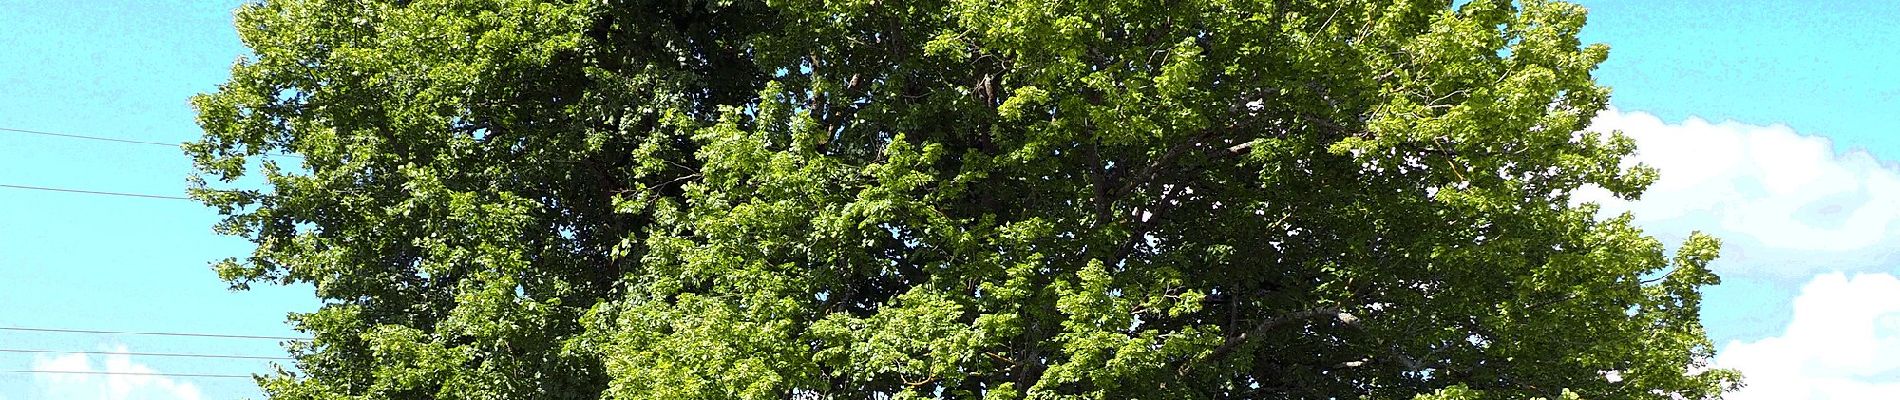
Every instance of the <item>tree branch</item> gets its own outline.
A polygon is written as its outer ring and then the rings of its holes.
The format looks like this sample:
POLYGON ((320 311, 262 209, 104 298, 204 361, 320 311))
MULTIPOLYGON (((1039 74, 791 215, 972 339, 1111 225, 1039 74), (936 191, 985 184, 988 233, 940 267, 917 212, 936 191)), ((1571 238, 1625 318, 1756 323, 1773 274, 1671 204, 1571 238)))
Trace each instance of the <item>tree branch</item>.
POLYGON ((1337 308, 1316 308, 1296 312, 1262 321, 1250 330, 1229 338, 1221 345, 1215 348, 1206 355, 1177 369, 1177 376, 1186 376, 1191 374, 1194 367, 1199 364, 1224 358, 1250 339, 1256 337, 1264 335, 1276 328, 1298 321, 1319 317, 1336 317, 1340 322, 1350 325, 1356 325, 1359 319, 1355 316, 1337 308))

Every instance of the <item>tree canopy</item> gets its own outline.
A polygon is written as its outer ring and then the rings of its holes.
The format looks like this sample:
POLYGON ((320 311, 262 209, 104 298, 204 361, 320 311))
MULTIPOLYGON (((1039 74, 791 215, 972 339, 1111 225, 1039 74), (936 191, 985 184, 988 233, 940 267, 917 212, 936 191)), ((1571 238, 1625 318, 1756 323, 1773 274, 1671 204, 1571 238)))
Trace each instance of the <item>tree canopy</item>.
POLYGON ((205 137, 187 147, 199 170, 193 194, 226 216, 217 229, 255 242, 256 252, 215 264, 231 285, 308 283, 323 305, 290 321, 314 340, 289 343, 296 364, 259 380, 274 399, 770 399, 949 398, 1019 399, 1458 398, 1716 398, 1739 378, 1706 365, 1713 350, 1698 320, 1700 288, 1719 281, 1708 269, 1719 242, 1697 234, 1670 255, 1625 216, 1604 216, 1572 195, 1587 186, 1635 199, 1656 176, 1652 169, 1624 164, 1631 140, 1585 129, 1609 96, 1590 76, 1608 48, 1578 42, 1586 12, 1574 4, 1542 0, 829 0, 414 0, 262 0, 236 13, 239 36, 253 51, 216 91, 193 99, 205 137))

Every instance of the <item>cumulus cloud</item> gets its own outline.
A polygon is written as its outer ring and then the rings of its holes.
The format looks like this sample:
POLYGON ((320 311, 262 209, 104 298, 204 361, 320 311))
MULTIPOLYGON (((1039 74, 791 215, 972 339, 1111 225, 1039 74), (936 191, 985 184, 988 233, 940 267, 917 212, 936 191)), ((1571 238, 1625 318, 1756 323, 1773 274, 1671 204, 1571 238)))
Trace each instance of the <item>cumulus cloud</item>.
POLYGON ((1889 398, 1900 391, 1900 280, 1889 274, 1862 274, 1849 277, 1840 272, 1819 275, 1805 285, 1793 304, 1793 318, 1781 335, 1754 341, 1732 341, 1723 347, 1715 362, 1716 366, 1739 369, 1745 376, 1747 387, 1729 395, 1729 399, 1858 399, 1889 398))
POLYGON ((1742 371, 1749 386, 1729 399, 1841 399, 1888 398, 1900 391, 1900 280, 1887 274, 1900 259, 1900 168, 1860 149, 1839 152, 1828 138, 1802 134, 1787 126, 1708 121, 1696 118, 1671 123, 1646 113, 1609 110, 1598 116, 1591 129, 1598 132, 1619 131, 1635 140, 1639 152, 1631 159, 1657 168, 1662 176, 1639 201, 1621 201, 1598 189, 1579 193, 1578 200, 1602 203, 1605 213, 1631 212, 1645 230, 1668 241, 1700 230, 1724 239, 1723 257, 1711 266, 1724 277, 1724 285, 1706 289, 1703 318, 1712 337, 1722 344, 1715 365, 1742 371))
MULTIPOLYGON (((79 372, 68 374, 51 373, 39 374, 36 379, 42 398, 51 399, 148 400, 200 400, 202 396, 200 389, 191 383, 178 381, 164 377, 136 374, 151 374, 159 372, 147 366, 134 362, 126 354, 111 354, 100 357, 95 368, 94 357, 83 354, 65 354, 53 357, 36 357, 33 370, 79 372), (115 375, 85 374, 95 372, 116 373, 129 375, 115 375)), ((114 351, 121 353, 127 351, 123 346, 114 351)))
POLYGON ((1657 168, 1662 176, 1638 202, 1617 200, 1600 191, 1587 191, 1578 198, 1603 204, 1606 212, 1631 211, 1646 230, 1666 238, 1686 236, 1692 230, 1703 230, 1726 240, 1724 261, 1717 266, 1728 272, 1799 279, 1824 270, 1863 270, 1897 261, 1894 249, 1900 249, 1900 232, 1893 224, 1900 219, 1900 171, 1862 150, 1837 153, 1831 141, 1823 137, 1803 135, 1784 125, 1754 125, 1730 121, 1713 123, 1697 118, 1671 124, 1647 113, 1610 110, 1598 116, 1591 130, 1602 132, 1621 131, 1636 141, 1639 150, 1632 160, 1657 168))

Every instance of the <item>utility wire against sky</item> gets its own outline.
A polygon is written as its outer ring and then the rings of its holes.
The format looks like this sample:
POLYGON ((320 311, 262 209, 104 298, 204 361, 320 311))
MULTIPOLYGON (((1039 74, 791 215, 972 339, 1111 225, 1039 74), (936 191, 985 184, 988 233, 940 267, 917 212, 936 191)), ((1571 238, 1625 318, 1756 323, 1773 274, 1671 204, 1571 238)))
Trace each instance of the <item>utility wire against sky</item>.
POLYGON ((119 331, 86 330, 72 329, 19 327, 0 327, 0 331, 13 331, 59 333, 71 333, 117 335, 167 336, 182 337, 191 337, 241 339, 287 340, 298 341, 307 341, 312 339, 305 337, 269 336, 253 335, 243 335, 208 333, 170 332, 141 332, 119 331))
POLYGON ((105 355, 146 356, 155 357, 230 359, 275 360, 293 360, 289 357, 271 356, 228 355, 210 354, 170 353, 127 352, 119 351, 68 351, 25 349, 0 349, 0 353, 47 354, 72 354, 105 355))
POLYGON ((48 191, 71 193, 101 195, 146 198, 176 200, 193 200, 189 197, 132 193, 84 190, 22 185, 0 184, 0 187, 16 189, 48 191))
POLYGON ((144 141, 73 134, 21 129, 14 128, 0 127, 0 131, 48 136, 70 138, 104 141, 134 144, 152 145, 172 147, 180 147, 181 143, 171 143, 144 141))
MULTIPOLYGON (((7 132, 65 138, 113 142, 131 144, 162 146, 175 148, 182 147, 184 143, 174 143, 147 141, 97 136, 53 132, 5 127, 0 127, 0 132, 7 132)), ((304 158, 300 155, 292 154, 265 154, 266 157, 304 158)))
MULTIPOLYGON (((235 339, 309 340, 308 338, 277 336, 224 334, 188 332, 142 332, 20 327, 0 327, 0 331, 124 335, 133 335, 235 339)), ((67 351, 28 349, 0 349, 0 353, 41 354, 123 355, 128 356, 188 358, 250 360, 295 360, 291 357, 213 354, 137 352, 125 351, 67 351)), ((0 370, 3 374, 59 374, 104 375, 213 378, 251 378, 251 375, 211 374, 189 373, 156 373, 100 371, 34 370, 0 370)))
POLYGON ((111 371, 71 371, 49 370, 5 370, 0 373, 19 374, 66 374, 99 375, 144 376, 171 377, 223 378, 253 378, 253 375, 213 374, 164 373, 119 372, 111 371))
MULTIPOLYGON (((0 331, 124 335, 134 335, 236 339, 310 340, 307 338, 276 336, 223 334, 187 332, 142 332, 20 327, 0 327, 0 331)), ((138 352, 122 351, 68 351, 25 349, 0 349, 0 353, 109 355, 188 358, 249 360, 295 360, 291 357, 212 354, 138 352)), ((185 373, 48 370, 0 370, 0 374, 46 374, 175 377, 192 378, 253 378, 253 375, 185 373)))
MULTIPOLYGON (((0 131, 7 133, 24 133, 28 135, 57 136, 61 138, 85 138, 85 140, 103 140, 103 142, 123 142, 123 144, 150 144, 150 146, 167 146, 167 148, 177 148, 178 144, 174 142, 146 142, 146 140, 129 140, 129 138, 110 138, 103 136, 71 135, 73 133, 47 133, 47 131, 32 131, 32 129, 13 129, 13 127, 0 127, 0 131)), ((87 193, 87 195, 123 195, 123 197, 146 197, 146 199, 181 199, 186 202, 193 197, 180 197, 180 195, 146 195, 146 193, 122 193, 122 191, 70 190, 63 188, 46 188, 46 186, 25 186, 25 184, 0 184, 0 188, 11 188, 11 190, 29 190, 62 191, 66 193, 87 193)))
MULTIPOLYGON (((115 138, 44 131, 4 127, 0 127, 0 132, 6 132, 75 139, 80 139, 133 144, 173 147, 182 147, 181 143, 169 143, 115 138)), ((48 191, 71 193, 116 196, 176 200, 194 200, 188 197, 178 196, 134 193, 87 190, 12 184, 0 184, 0 188, 48 191)), ((298 158, 302 156, 289 154, 265 155, 298 158)))

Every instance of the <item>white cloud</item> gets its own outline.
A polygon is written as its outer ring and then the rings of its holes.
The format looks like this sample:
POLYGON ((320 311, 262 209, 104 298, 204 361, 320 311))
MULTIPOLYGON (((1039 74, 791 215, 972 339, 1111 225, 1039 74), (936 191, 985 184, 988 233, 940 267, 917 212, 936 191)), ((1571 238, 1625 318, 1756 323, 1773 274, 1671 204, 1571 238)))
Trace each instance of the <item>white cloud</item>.
POLYGON ((1729 121, 1714 123, 1697 118, 1671 124, 1644 112, 1604 111, 1593 123, 1594 132, 1621 131, 1636 141, 1639 150, 1632 160, 1657 168, 1662 175, 1638 202, 1619 201, 1599 190, 1580 192, 1578 199, 1602 203, 1607 214, 1630 211, 1645 230, 1667 240, 1680 238, 1697 229, 1724 239, 1723 257, 1712 265, 1730 284, 1708 290, 1703 315, 1712 335, 1731 339, 1718 352, 1716 366, 1741 370, 1748 386, 1728 399, 1843 399, 1888 398, 1900 391, 1900 279, 1885 273, 1848 275, 1854 272, 1887 272, 1900 261, 1900 168, 1859 149, 1840 153, 1828 138, 1802 134, 1784 125, 1755 125, 1729 121))
MULTIPOLYGON (((51 399, 146 400, 200 400, 202 396, 200 389, 191 383, 178 381, 161 376, 137 375, 65 374, 50 373, 37 375, 36 379, 42 398, 51 399)), ((126 354, 111 354, 100 357, 98 368, 94 366, 93 357, 83 354, 64 354, 53 357, 36 357, 33 370, 43 371, 96 372, 128 374, 151 374, 159 372, 147 366, 134 362, 126 354)), ((113 351, 122 353, 127 350, 122 346, 113 351)))
POLYGON ((1648 113, 1611 110, 1599 114, 1591 130, 1602 132, 1620 130, 1639 144, 1634 160, 1657 168, 1662 176, 1638 202, 1627 202, 1611 198, 1599 190, 1584 192, 1579 198, 1601 203, 1608 212, 1632 211, 1642 227, 1664 238, 1682 237, 1692 230, 1703 230, 1726 240, 1724 261, 1716 266, 1728 271, 1798 279, 1823 270, 1864 270, 1871 266, 1892 265, 1900 245, 1900 232, 1893 223, 1900 220, 1900 172, 1864 151, 1835 152, 1832 142, 1823 137, 1803 135, 1784 125, 1759 126, 1735 122, 1712 123, 1695 117, 1680 123, 1667 123, 1648 113))
POLYGON ((1849 278, 1840 272, 1816 276, 1793 302, 1794 316, 1782 335, 1749 342, 1733 341, 1722 348, 1715 364, 1720 367, 1738 369, 1744 374, 1747 387, 1727 397, 1738 400, 1763 399, 1860 399, 1889 398, 1900 391, 1900 280, 1889 274, 1861 274, 1849 278))

